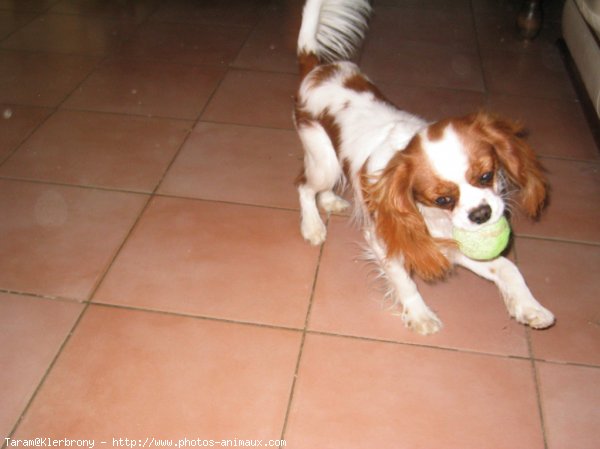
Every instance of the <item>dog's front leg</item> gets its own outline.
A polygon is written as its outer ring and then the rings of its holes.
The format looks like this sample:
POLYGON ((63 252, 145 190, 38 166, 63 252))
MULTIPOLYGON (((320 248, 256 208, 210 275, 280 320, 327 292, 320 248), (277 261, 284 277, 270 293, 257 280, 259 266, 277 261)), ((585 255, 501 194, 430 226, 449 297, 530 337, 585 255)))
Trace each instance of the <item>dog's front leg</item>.
POLYGON ((534 297, 527 286, 523 277, 516 265, 507 258, 501 257, 488 261, 477 261, 469 258, 457 252, 454 259, 455 263, 464 266, 485 279, 491 280, 498 286, 510 315, 518 321, 537 329, 549 328, 555 321, 554 315, 540 304, 534 297))
POLYGON ((399 303, 402 305, 402 320, 406 327, 422 335, 432 334, 438 332, 442 327, 442 323, 436 315, 425 303, 418 290, 417 286, 405 268, 402 260, 396 258, 392 259, 387 258, 383 247, 370 231, 366 231, 364 236, 370 247, 374 257, 383 273, 388 284, 389 292, 395 305, 399 303))

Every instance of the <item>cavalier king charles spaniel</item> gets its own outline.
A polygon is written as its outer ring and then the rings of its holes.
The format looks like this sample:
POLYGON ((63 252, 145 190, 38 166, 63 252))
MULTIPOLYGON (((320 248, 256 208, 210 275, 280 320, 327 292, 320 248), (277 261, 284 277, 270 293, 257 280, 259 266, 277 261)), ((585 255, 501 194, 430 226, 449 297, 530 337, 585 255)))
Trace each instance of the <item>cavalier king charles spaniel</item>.
POLYGON ((350 204, 333 192, 337 184, 348 183, 353 192, 355 216, 361 224, 371 258, 377 262, 389 286, 389 292, 395 304, 401 304, 403 322, 409 328, 423 335, 439 332, 442 325, 435 313, 426 305, 411 277, 414 273, 426 280, 442 279, 455 264, 463 266, 498 286, 510 315, 518 321, 538 329, 550 327, 555 317, 534 298, 515 264, 503 256, 484 262, 471 259, 461 253, 452 237, 453 227, 471 230, 497 221, 505 215, 509 186, 518 191, 518 202, 526 214, 534 218, 543 206, 546 196, 546 183, 541 166, 532 150, 522 138, 522 129, 514 123, 483 112, 429 123, 414 115, 399 109, 390 103, 350 59, 363 39, 371 9, 368 0, 308 0, 305 5, 298 41, 298 60, 302 80, 295 101, 294 121, 304 150, 304 168, 297 181, 301 212, 301 235, 312 244, 319 245, 326 239, 326 229, 319 212, 319 206, 327 213, 344 210, 350 204))

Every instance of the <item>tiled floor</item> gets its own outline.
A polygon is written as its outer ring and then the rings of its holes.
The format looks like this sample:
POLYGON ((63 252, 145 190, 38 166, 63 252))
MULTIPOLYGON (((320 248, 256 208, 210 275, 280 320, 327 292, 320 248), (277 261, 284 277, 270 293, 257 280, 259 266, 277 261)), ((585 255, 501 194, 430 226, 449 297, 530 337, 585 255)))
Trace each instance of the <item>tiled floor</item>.
POLYGON ((0 438, 34 438, 95 439, 99 448, 128 440, 147 446, 146 438, 218 440, 284 440, 288 448, 592 449, 600 442, 600 157, 554 40, 560 35, 560 1, 546 0, 546 24, 538 40, 526 46, 515 39, 514 20, 518 0, 376 1, 375 16, 359 62, 389 97, 400 106, 433 119, 487 107, 525 122, 553 186, 551 203, 537 224, 516 216, 513 254, 537 297, 558 315, 558 324, 548 331, 532 331, 510 320, 495 287, 462 269, 441 285, 420 284, 424 296, 445 322, 443 332, 426 338, 410 333, 382 301, 381 287, 361 258, 360 235, 342 215, 329 218, 329 238, 322 248, 312 248, 300 239, 294 179, 301 165, 301 149, 291 122, 292 98, 297 81, 294 47, 301 11, 300 0, 0 0, 0 363, 0 438))

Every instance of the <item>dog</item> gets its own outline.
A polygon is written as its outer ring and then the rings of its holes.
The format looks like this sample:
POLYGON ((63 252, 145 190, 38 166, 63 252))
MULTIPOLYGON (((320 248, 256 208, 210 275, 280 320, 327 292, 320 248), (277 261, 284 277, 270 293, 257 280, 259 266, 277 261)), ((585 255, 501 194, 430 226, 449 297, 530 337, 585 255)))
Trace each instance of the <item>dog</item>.
POLYGON ((303 170, 296 182, 301 210, 301 234, 310 244, 319 245, 325 241, 326 229, 319 212, 319 206, 327 213, 343 211, 351 204, 335 193, 340 183, 349 185, 353 193, 354 215, 361 225, 370 256, 378 265, 387 282, 392 301, 402 306, 402 322, 410 329, 422 335, 433 334, 442 328, 442 322, 423 300, 413 279, 414 274, 428 281, 443 279, 455 264, 462 266, 497 285, 510 315, 519 322, 540 330, 554 324, 555 317, 534 298, 517 267, 504 256, 487 261, 474 260, 462 254, 452 236, 453 226, 470 231, 496 222, 508 212, 509 199, 519 204, 527 216, 536 217, 544 206, 547 193, 547 184, 542 166, 525 140, 518 124, 481 111, 464 117, 448 118, 432 123, 394 106, 360 70, 356 64, 350 61, 364 38, 371 12, 369 0, 309 0, 305 3, 298 39, 297 53, 301 82, 295 99, 294 122, 304 150, 303 170))

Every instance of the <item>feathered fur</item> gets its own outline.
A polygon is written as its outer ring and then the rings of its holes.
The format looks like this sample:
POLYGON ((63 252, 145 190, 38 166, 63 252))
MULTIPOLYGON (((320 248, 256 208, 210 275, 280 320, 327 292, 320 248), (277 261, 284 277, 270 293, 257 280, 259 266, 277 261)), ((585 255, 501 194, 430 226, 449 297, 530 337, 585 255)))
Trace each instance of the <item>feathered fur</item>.
POLYGON ((371 11, 370 3, 365 0, 348 1, 344 0, 308 0, 305 5, 303 15, 305 19, 302 23, 298 40, 298 53, 315 54, 321 63, 347 59, 351 59, 362 41, 368 26, 368 21, 371 11))

